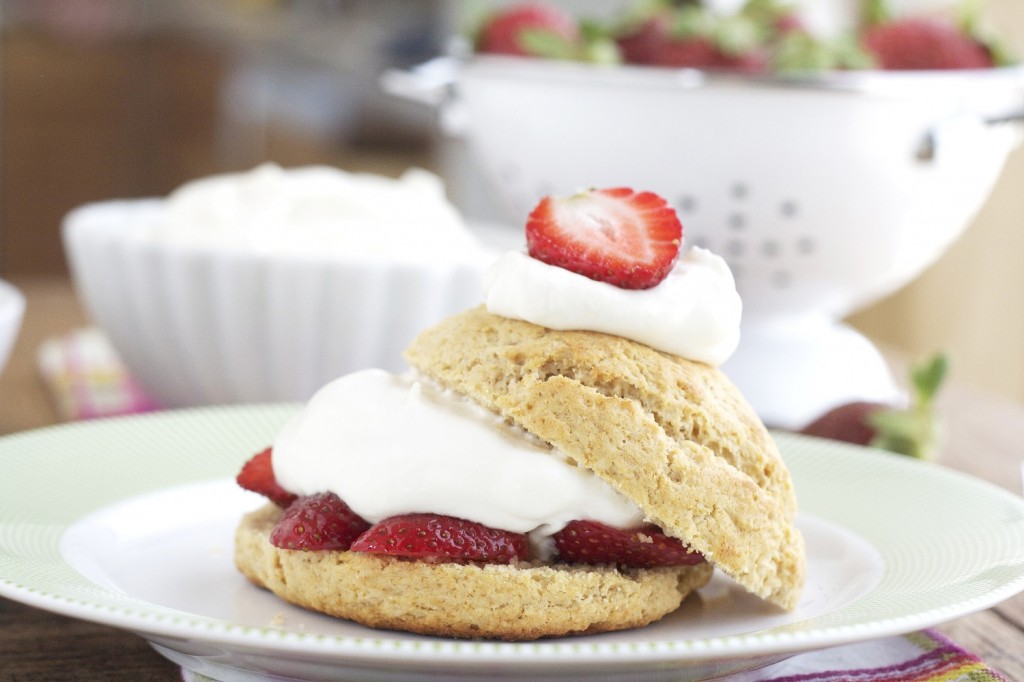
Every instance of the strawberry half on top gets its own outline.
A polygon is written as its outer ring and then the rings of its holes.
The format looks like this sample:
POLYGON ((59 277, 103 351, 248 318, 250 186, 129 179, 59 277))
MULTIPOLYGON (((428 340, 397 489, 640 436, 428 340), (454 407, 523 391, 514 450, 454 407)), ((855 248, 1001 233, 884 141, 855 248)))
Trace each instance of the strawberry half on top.
POLYGON ((568 197, 545 197, 530 214, 526 226, 526 236, 529 255, 547 264, 560 267, 595 280, 605 282, 624 289, 648 289, 660 283, 672 269, 678 256, 683 236, 683 229, 674 209, 660 196, 652 192, 621 188, 587 190, 568 197))

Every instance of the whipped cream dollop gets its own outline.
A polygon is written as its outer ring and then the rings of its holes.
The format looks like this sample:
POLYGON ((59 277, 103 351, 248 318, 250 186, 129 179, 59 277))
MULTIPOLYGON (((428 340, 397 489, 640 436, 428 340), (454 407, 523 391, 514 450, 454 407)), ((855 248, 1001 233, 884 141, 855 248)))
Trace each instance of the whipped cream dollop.
POLYGON ((543 548, 544 540, 573 519, 589 519, 620 527, 633 527, 644 521, 642 510, 600 478, 566 460, 565 456, 521 429, 507 425, 498 416, 475 403, 410 375, 394 375, 374 368, 347 375, 325 385, 281 431, 273 444, 273 469, 281 486, 301 496, 330 491, 346 502, 352 510, 371 523, 399 514, 425 512, 458 517, 513 532, 530 533, 534 545, 543 548))
POLYGON ((368 259, 376 257, 434 262, 477 259, 487 254, 456 209, 447 199, 442 181, 435 174, 412 167, 397 179, 369 173, 350 173, 327 165, 285 169, 273 164, 265 164, 245 172, 215 175, 188 182, 166 196, 160 217, 151 224, 151 236, 163 241, 192 246, 285 254, 314 254, 327 257, 338 255, 368 259))
POLYGON ((690 247, 679 259, 667 278, 653 288, 640 290, 623 289, 542 262, 520 251, 512 251, 501 256, 488 273, 485 283, 487 309, 492 313, 559 330, 586 330, 621 336, 669 353, 715 366, 722 364, 733 354, 739 342, 742 305, 731 271, 722 258, 701 247, 690 247))

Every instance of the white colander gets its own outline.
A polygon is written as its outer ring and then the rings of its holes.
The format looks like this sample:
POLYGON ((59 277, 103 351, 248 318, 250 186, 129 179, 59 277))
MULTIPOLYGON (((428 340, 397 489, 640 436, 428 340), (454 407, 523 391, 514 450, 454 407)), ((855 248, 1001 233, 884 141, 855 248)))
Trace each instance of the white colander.
POLYGON ((728 260, 744 302, 743 342, 725 368, 769 424, 799 426, 834 404, 853 399, 892 400, 897 394, 892 378, 873 346, 838 320, 904 285, 932 263, 960 234, 987 197, 1022 131, 1009 122, 1024 115, 1024 68, 1005 68, 974 72, 846 72, 803 78, 742 76, 646 67, 612 67, 499 57, 477 57, 464 62, 444 61, 384 79, 386 89, 437 103, 448 126, 464 136, 512 223, 518 226, 543 194, 569 194, 584 187, 626 185, 654 190, 672 201, 681 215, 687 243, 707 246, 728 260))

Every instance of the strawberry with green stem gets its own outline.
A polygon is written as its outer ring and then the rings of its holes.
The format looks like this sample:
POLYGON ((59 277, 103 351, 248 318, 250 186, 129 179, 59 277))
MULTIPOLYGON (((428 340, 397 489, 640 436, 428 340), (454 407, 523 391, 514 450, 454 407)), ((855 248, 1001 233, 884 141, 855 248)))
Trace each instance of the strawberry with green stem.
POLYGON ((849 403, 833 408, 804 427, 800 432, 809 435, 875 447, 922 459, 933 457, 941 439, 941 424, 935 412, 935 399, 948 371, 948 360, 940 354, 910 369, 910 380, 912 394, 907 408, 896 408, 878 403, 861 401, 849 403))
POLYGON ((483 54, 498 54, 559 60, 572 60, 599 63, 616 63, 620 61, 619 51, 603 25, 597 22, 588 20, 577 21, 574 17, 557 7, 545 3, 525 2, 497 10, 485 18, 476 32, 474 41, 476 51, 483 54))
POLYGON ((960 3, 956 16, 947 18, 925 15, 894 16, 888 0, 865 0, 863 8, 863 25, 861 43, 866 51, 872 55, 878 67, 887 70, 926 70, 985 69, 1010 63, 1009 51, 1000 42, 985 34, 982 28, 980 4, 972 0, 960 3))

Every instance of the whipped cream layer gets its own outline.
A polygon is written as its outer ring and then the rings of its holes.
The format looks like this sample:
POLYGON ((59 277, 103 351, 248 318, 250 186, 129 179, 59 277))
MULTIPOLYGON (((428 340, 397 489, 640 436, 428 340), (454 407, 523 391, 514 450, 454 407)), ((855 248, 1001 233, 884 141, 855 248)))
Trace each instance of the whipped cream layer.
POLYGON ((506 252, 490 269, 486 281, 486 306, 491 313, 533 323, 555 330, 586 330, 621 336, 662 351, 715 366, 720 365, 732 355, 739 342, 742 305, 729 267, 722 258, 705 249, 691 246, 680 258, 666 279, 653 288, 641 290, 622 289, 542 262, 520 251, 506 252))
POLYGON ((205 177, 182 185, 163 200, 163 212, 150 226, 150 236, 164 242, 192 246, 273 253, 399 259, 427 262, 478 259, 486 253, 453 205, 446 199, 443 184, 438 177, 422 169, 410 169, 397 179, 366 173, 349 173, 326 165, 286 169, 268 163, 249 171, 205 177))
POLYGON ((337 494, 352 510, 371 523, 399 514, 429 512, 471 520, 495 528, 530 534, 533 544, 542 546, 545 538, 576 518, 594 520, 618 527, 634 527, 644 520, 640 509, 599 477, 566 461, 564 456, 521 429, 506 425, 499 417, 471 401, 408 375, 397 376, 374 368, 344 376, 324 386, 284 428, 273 444, 273 469, 281 486, 302 496, 327 491, 337 494))

